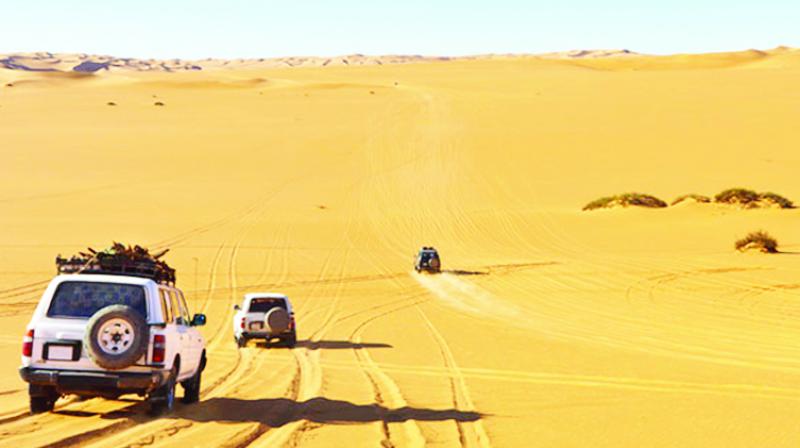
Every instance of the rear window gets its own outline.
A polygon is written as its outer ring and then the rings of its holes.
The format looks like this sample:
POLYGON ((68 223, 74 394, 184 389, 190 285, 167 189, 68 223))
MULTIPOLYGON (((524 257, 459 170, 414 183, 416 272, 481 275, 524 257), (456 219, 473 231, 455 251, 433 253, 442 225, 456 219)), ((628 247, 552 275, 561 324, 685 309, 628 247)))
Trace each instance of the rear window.
POLYGON ((421 260, 423 261, 427 261, 434 258, 438 258, 438 254, 434 252, 422 252, 421 256, 421 260))
POLYGON ((147 316, 146 309, 145 293, 144 288, 140 286, 123 284, 73 281, 61 283, 57 289, 51 302, 47 315, 53 317, 89 318, 97 311, 109 305, 127 305, 138 311, 143 316, 147 316))
POLYGON ((283 299, 271 298, 255 298, 257 299, 252 299, 250 303, 249 312, 269 312, 272 308, 277 307, 284 308, 282 309, 287 310, 285 301, 283 299))

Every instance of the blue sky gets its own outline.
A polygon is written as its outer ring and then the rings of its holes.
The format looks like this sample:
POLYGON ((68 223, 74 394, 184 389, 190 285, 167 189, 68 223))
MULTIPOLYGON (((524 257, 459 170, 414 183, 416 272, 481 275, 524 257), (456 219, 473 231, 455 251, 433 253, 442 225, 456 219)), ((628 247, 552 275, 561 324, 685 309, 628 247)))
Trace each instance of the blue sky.
POLYGON ((421 0, 283 0, 145 0, 131 1, 109 0, 0 0, 2 15, 0 26, 0 52, 35 51, 99 53, 125 57, 188 58, 221 57, 268 57, 293 55, 388 54, 458 55, 486 53, 532 53, 576 49, 623 48, 649 53, 703 52, 775 47, 779 45, 800 46, 800 0, 677 0, 653 2, 646 0, 555 0, 547 1, 495 0, 491 1, 421 0))

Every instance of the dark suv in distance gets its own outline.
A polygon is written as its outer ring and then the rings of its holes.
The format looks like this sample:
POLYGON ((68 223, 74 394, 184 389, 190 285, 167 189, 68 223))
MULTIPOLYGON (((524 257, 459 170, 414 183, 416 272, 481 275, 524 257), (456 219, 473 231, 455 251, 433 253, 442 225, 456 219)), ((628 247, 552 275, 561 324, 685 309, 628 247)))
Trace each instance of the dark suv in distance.
POLYGON ((441 263, 439 255, 436 249, 433 247, 424 246, 419 252, 416 257, 415 264, 415 268, 416 272, 441 273, 441 263))

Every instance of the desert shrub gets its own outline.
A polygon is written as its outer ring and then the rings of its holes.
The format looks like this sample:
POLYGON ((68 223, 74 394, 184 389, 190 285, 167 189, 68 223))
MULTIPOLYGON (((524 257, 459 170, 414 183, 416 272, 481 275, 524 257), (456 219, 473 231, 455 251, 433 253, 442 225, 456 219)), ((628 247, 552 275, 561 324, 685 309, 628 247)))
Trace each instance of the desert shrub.
POLYGON ((693 200, 699 203, 708 203, 712 200, 708 197, 703 195, 695 194, 688 194, 677 197, 671 204, 673 206, 685 201, 689 200, 693 200))
POLYGON ((732 188, 730 189, 726 189, 715 196, 715 202, 730 204, 739 204, 746 205, 750 203, 758 201, 759 197, 758 193, 752 190, 741 188, 732 188))
POLYGON ((615 197, 611 196, 603 197, 595 200, 589 203, 583 207, 584 211, 597 209, 610 207, 612 202, 614 201, 615 197))
POLYGON ((778 244, 777 240, 764 231, 759 230, 759 231, 749 233, 749 234, 735 242, 735 248, 740 251, 756 249, 766 253, 778 253, 778 244))
POLYGON ((605 197, 593 201, 583 207, 583 210, 593 210, 603 208, 609 208, 617 206, 627 207, 630 206, 636 206, 654 208, 660 208, 667 207, 667 203, 653 196, 639 193, 627 193, 618 195, 605 197))
POLYGON ((786 198, 775 193, 769 192, 760 193, 760 200, 767 202, 774 203, 780 206, 780 208, 788 209, 795 208, 795 206, 792 201, 786 198))
POLYGON ((725 190, 715 196, 715 202, 734 205, 739 205, 748 208, 753 208, 768 207, 774 205, 784 209, 791 208, 796 208, 792 201, 782 196, 772 192, 758 193, 752 190, 740 188, 734 188, 725 190))

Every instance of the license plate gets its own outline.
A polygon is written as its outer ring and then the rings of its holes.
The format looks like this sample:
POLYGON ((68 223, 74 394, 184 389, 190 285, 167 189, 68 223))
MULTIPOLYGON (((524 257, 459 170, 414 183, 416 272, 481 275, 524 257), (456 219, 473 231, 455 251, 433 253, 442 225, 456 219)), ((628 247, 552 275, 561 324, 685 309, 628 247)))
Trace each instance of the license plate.
POLYGON ((48 348, 48 360, 56 360, 73 361, 73 353, 74 347, 69 345, 54 345, 50 344, 48 348))
POLYGON ((255 322, 250 324, 250 328, 253 330, 261 330, 263 327, 263 323, 261 322, 255 322))

